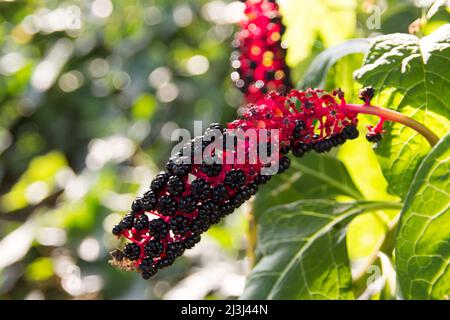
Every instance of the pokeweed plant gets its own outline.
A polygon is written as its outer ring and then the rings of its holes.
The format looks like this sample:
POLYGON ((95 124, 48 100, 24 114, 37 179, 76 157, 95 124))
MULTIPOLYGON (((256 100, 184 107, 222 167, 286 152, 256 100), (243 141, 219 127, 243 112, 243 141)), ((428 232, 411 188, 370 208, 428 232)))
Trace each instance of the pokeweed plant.
MULTIPOLYGON (((362 213, 380 210, 394 210, 398 212, 372 263, 382 265, 395 260, 399 288, 389 297, 446 299, 450 293, 450 236, 448 148, 449 70, 441 67, 450 59, 450 25, 445 25, 427 37, 399 34, 380 36, 372 39, 366 53, 362 68, 355 72, 355 78, 365 86, 359 93, 362 104, 348 103, 342 90, 325 91, 321 89, 309 88, 302 90, 293 89, 285 59, 286 46, 282 41, 284 27, 275 0, 246 0, 245 5, 246 20, 242 22, 233 42, 231 62, 233 68, 232 79, 243 93, 247 106, 239 118, 225 125, 212 123, 202 137, 196 137, 168 160, 165 171, 158 174, 150 184, 149 190, 133 202, 130 212, 112 230, 113 234, 129 241, 123 248, 112 252, 112 263, 128 270, 137 270, 145 280, 174 263, 176 258, 200 242, 202 234, 257 193, 253 209, 259 232, 250 234, 252 241, 257 243, 253 253, 255 266, 249 276, 242 299, 351 299, 359 289, 351 272, 345 232, 354 218, 362 213), (366 139, 374 144, 390 192, 401 197, 399 202, 377 201, 364 198, 353 182, 343 163, 329 155, 307 155, 327 152, 349 140, 358 139, 362 114, 378 116, 378 123, 366 125, 366 139), (282 175, 288 169, 301 175, 282 175), (249 133, 260 139, 249 139, 249 133), (268 183, 273 187, 261 186, 268 183)), ((327 64, 320 55, 316 64, 327 64)), ((326 74, 328 68, 314 68, 326 74)))

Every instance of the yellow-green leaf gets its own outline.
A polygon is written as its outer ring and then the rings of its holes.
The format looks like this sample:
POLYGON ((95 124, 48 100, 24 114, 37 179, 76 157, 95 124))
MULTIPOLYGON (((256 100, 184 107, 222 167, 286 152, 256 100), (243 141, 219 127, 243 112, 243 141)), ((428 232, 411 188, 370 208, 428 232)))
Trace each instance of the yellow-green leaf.
POLYGON ((450 299, 450 293, 450 169, 450 135, 440 141, 422 163, 419 168, 408 193, 402 213, 398 233, 396 239, 396 259, 398 276, 403 296, 408 299, 450 299))
MULTIPOLYGON (((450 69, 444 66, 448 65, 450 60, 450 24, 447 24, 432 34, 423 38, 405 34, 394 34, 378 37, 373 40, 371 48, 365 58, 364 66, 355 72, 355 76, 364 86, 373 85, 379 93, 373 103, 387 108, 394 109, 419 121, 434 131, 440 136, 446 135, 450 126, 450 93, 448 89, 450 82, 450 69)), ((424 156, 429 152, 430 148, 426 140, 415 131, 400 124, 387 123, 386 127, 387 134, 376 150, 385 176, 389 184, 389 192, 404 197, 419 165, 424 156)))

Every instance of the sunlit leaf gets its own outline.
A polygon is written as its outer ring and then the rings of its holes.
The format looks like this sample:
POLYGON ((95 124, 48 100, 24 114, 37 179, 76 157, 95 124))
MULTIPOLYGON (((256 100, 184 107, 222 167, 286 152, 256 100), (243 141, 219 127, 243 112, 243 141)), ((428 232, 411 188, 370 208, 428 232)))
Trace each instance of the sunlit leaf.
POLYGON ((279 204, 284 204, 296 201, 301 199, 316 198, 333 198, 341 195, 357 199, 361 199, 362 195, 351 179, 345 166, 338 160, 332 156, 324 155, 319 155, 311 153, 301 159, 291 158, 291 169, 285 174, 274 176, 266 185, 261 187, 256 197, 254 213, 257 216, 266 209, 279 204))
MULTIPOLYGON (((369 48, 370 41, 366 39, 352 39, 325 50, 316 57, 310 65, 304 75, 303 79, 299 85, 300 87, 305 88, 311 87, 324 88, 330 68, 341 59, 346 56, 359 53, 365 53, 369 48)), ((344 73, 347 75, 352 74, 351 73, 344 73)))
MULTIPOLYGON (((355 140, 347 142, 339 148, 338 157, 346 166, 350 176, 355 184, 364 196, 365 199, 384 201, 398 201, 398 197, 387 194, 387 182, 383 175, 378 161, 370 143, 369 144, 362 133, 359 138, 355 140)), ((379 211, 360 215, 351 222, 348 229, 347 238, 348 251, 350 259, 357 260, 371 257, 377 252, 385 238, 385 235, 388 230, 388 226, 398 213, 398 209, 388 211, 379 211)), ((364 128, 359 128, 363 132, 364 128)))
POLYGON ((450 135, 447 135, 422 162, 412 183, 405 201, 405 205, 401 213, 401 219, 396 240, 396 260, 401 289, 404 298, 411 299, 449 299, 450 295, 450 190, 449 182, 450 178, 450 135))
MULTIPOLYGON (((421 39, 413 35, 401 34, 396 34, 377 37, 373 40, 371 48, 365 59, 364 67, 355 72, 355 76, 364 86, 371 85, 377 89, 379 93, 373 103, 382 105, 387 108, 394 109, 412 117, 424 124, 441 136, 448 132, 450 111, 450 94, 447 89, 450 83, 450 74, 448 68, 442 68, 450 61, 450 25, 446 25, 434 33, 421 39)), ((426 140, 415 131, 402 125, 389 123, 385 126, 388 133, 376 150, 382 165, 383 172, 389 183, 389 192, 404 197, 421 160, 430 149, 426 140)))
POLYGON ((354 34, 356 23, 356 0, 317 0, 313 1, 303 0, 289 0, 280 3, 281 10, 283 15, 283 20, 287 27, 285 38, 289 46, 288 57, 288 63, 294 65, 306 58, 311 51, 314 42, 318 37, 322 40, 326 47, 336 45, 354 34))
POLYGON ((250 274, 242 299, 352 299, 351 277, 345 240, 345 229, 351 219, 362 212, 388 208, 395 205, 388 203, 366 202, 340 203, 331 200, 311 199, 273 207, 260 213, 258 240, 258 251, 263 255, 250 274))

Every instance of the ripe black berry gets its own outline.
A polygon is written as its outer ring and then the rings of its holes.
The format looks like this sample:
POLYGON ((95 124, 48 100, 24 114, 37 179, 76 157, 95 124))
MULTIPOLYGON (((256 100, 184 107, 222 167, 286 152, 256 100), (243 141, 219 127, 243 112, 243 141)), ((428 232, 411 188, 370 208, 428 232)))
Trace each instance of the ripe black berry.
POLYGON ((125 247, 123 252, 124 252, 125 257, 132 261, 136 260, 139 258, 140 254, 140 246, 135 243, 128 243, 125 247))
POLYGON ((185 188, 185 186, 184 179, 178 176, 171 176, 168 181, 168 190, 171 195, 176 196, 180 196, 183 192, 185 188))
POLYGON ((353 140, 351 139, 355 139, 359 136, 359 132, 355 126, 351 125, 344 127, 342 134, 348 139, 353 140))
POLYGON ((330 151, 333 145, 331 141, 328 139, 323 139, 325 140, 318 141, 318 142, 314 144, 314 150, 319 153, 326 152, 330 151))
POLYGON ((334 147, 338 145, 339 144, 337 140, 336 136, 333 136, 328 139, 330 142, 332 147, 334 147))
POLYGON ((281 154, 285 154, 289 153, 289 152, 291 149, 290 145, 282 145, 280 148, 280 152, 281 154))
POLYGON ((217 204, 211 201, 207 201, 199 207, 198 217, 203 220, 210 224, 218 223, 218 219, 220 219, 220 215, 219 208, 217 204))
POLYGON ((153 259, 149 258, 144 258, 140 264, 139 267, 140 272, 141 270, 141 274, 142 278, 146 279, 146 280, 152 277, 157 271, 157 269, 154 264, 153 259))
POLYGON ((119 233, 121 233, 123 229, 120 225, 121 224, 118 224, 114 226, 112 230, 112 234, 117 236, 121 234, 119 233))
POLYGON ((168 225, 167 224, 163 219, 159 218, 158 219, 154 219, 149 222, 149 231, 151 235, 158 239, 160 238, 164 238, 168 235, 169 231, 168 225))
POLYGON ((174 175, 185 176, 190 172, 191 168, 191 164, 189 164, 191 160, 187 156, 184 156, 180 157, 175 157, 170 159, 166 165, 166 169, 172 174, 174 175))
POLYGON ((131 211, 134 213, 139 213, 142 209, 143 211, 143 203, 141 198, 136 198, 133 202, 131 207, 131 211))
POLYGON ((366 139, 370 142, 374 143, 376 142, 380 142, 382 138, 382 134, 381 133, 377 133, 373 134, 370 133, 366 134, 366 139))
POLYGON ((212 225, 218 223, 223 215, 221 213, 219 207, 218 207, 214 205, 214 208, 212 208, 210 203, 206 202, 201 208, 200 206, 198 218, 202 220, 208 225, 212 225))
POLYGON ((145 193, 142 199, 142 204, 143 210, 148 211, 152 210, 155 208, 158 198, 157 200, 157 196, 154 191, 150 190, 145 193))
POLYGON ((238 208, 245 202, 245 198, 239 193, 238 193, 230 200, 230 204, 232 204, 234 208, 238 208))
POLYGON ((296 139, 302 138, 301 137, 301 132, 306 126, 304 122, 300 120, 296 120, 295 122, 295 126, 293 132, 293 138, 296 139))
POLYGON ((222 164, 215 163, 211 164, 208 164, 204 163, 200 166, 200 170, 208 176, 210 177, 214 177, 220 174, 222 170, 222 164))
POLYGON ((197 216, 191 223, 190 228, 191 232, 195 234, 199 234, 208 230, 210 226, 210 224, 208 221, 204 220, 197 216))
POLYGON ((171 257, 175 258, 182 255, 183 254, 185 249, 182 243, 180 242, 172 242, 167 245, 166 252, 167 257, 171 257))
POLYGON ((212 200, 218 203, 221 203, 225 201, 229 198, 229 195, 227 189, 224 184, 220 184, 218 185, 212 189, 211 194, 211 196, 212 200))
POLYGON ((314 149, 317 153, 321 153, 326 151, 327 149, 327 145, 325 141, 323 140, 319 141, 314 144, 314 149))
POLYGON ((271 176, 269 175, 257 175, 255 179, 255 183, 258 184, 264 184, 271 179, 271 176))
POLYGON ((240 193, 245 200, 249 200, 252 195, 249 189, 244 187, 240 191, 240 193))
POLYGON ((184 234, 188 232, 189 230, 189 219, 183 216, 174 216, 170 221, 169 225, 172 230, 174 234, 184 234))
POLYGON ((151 183, 151 184, 150 188, 154 191, 157 192, 164 188, 166 184, 169 179, 170 175, 168 173, 164 172, 160 172, 154 179, 151 183))
POLYGON ((310 150, 311 150, 311 145, 300 142, 298 143, 297 143, 293 146, 292 151, 293 155, 297 157, 301 157, 310 150))
POLYGON ((193 212, 196 208, 196 202, 193 196, 192 195, 188 195, 186 196, 181 198, 178 205, 178 209, 183 212, 188 213, 189 213, 193 212))
POLYGON ((195 199, 204 200, 208 198, 210 193, 210 186, 208 182, 201 178, 199 178, 191 182, 191 193, 192 195, 195 199))
POLYGON ((279 168, 278 173, 282 173, 286 171, 290 166, 290 159, 288 157, 284 156, 280 158, 279 163, 279 168))
POLYGON ((375 90, 372 86, 368 86, 359 90, 358 97, 358 98, 367 103, 371 103, 370 102, 373 98, 375 94, 375 90))
POLYGON ((141 216, 135 218, 134 224, 134 228, 137 230, 142 230, 148 228, 148 226, 149 220, 147 215, 146 214, 142 214, 141 216))
POLYGON ((163 195, 165 196, 161 196, 158 202, 157 208, 163 215, 170 216, 174 215, 177 210, 177 203, 175 199, 171 196, 167 195, 163 195))
POLYGON ((201 236, 198 234, 194 234, 189 237, 185 239, 183 244, 186 249, 189 249, 193 247, 201 240, 201 236))
POLYGON ((230 202, 228 202, 224 204, 220 207, 220 215, 223 217, 232 213, 233 213, 235 208, 233 206, 230 202))
POLYGON ((157 264, 156 263, 158 269, 162 269, 167 267, 173 264, 175 257, 173 256, 166 256, 166 258, 164 258, 158 261, 157 264))
POLYGON ((119 224, 119 226, 123 229, 131 229, 133 227, 134 223, 134 215, 130 214, 127 214, 121 221, 119 224))
POLYGON ((229 171, 225 177, 224 182, 228 187, 235 189, 237 189, 242 186, 246 183, 246 176, 245 174, 242 170, 238 169, 237 170, 233 170, 229 171))
POLYGON ((151 240, 145 245, 144 250, 145 255, 149 257, 156 257, 160 255, 162 253, 163 249, 164 248, 162 243, 156 240, 151 240))
POLYGON ((250 191, 251 195, 255 195, 257 193, 258 189, 258 185, 255 183, 251 183, 250 185, 249 183, 248 190, 250 191))

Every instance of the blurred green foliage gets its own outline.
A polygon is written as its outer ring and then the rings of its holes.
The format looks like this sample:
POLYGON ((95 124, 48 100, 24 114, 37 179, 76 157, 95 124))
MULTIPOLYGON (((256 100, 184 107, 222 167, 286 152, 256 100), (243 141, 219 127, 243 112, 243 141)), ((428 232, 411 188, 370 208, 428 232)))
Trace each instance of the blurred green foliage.
MULTIPOLYGON (((180 259, 170 270, 164 270, 151 282, 142 281, 138 275, 121 271, 108 265, 108 252, 118 244, 109 230, 128 209, 131 200, 146 187, 150 180, 164 164, 173 145, 169 136, 176 127, 193 128, 193 120, 201 120, 205 123, 233 120, 242 99, 229 79, 230 40, 233 34, 238 5, 232 1, 183 0, 105 0, 22 1, 0 2, 0 299, 86 299, 235 298, 242 293, 246 271, 246 251, 247 208, 242 209, 218 226, 211 229, 199 247, 180 259)), ((290 0, 282 3, 287 28, 286 41, 290 44, 289 61, 294 69, 294 81, 300 81, 312 60, 325 49, 346 39, 367 37, 382 33, 407 32, 408 26, 424 12, 411 0, 388 0, 304 1, 290 0), (374 4, 380 8, 380 27, 372 30, 368 24, 374 4)), ((368 145, 358 140, 338 151, 339 166, 345 166, 354 192, 372 200, 392 200, 385 191, 386 184, 373 152, 368 145)), ((372 255, 392 216, 388 211, 358 217, 349 227, 350 257, 355 264, 358 258, 372 255)), ((362 55, 352 55, 341 60, 331 68, 326 80, 327 89, 340 85, 352 99, 358 88, 352 80, 352 72, 361 65, 362 55)), ((448 19, 448 11, 441 8, 420 31, 428 34, 448 19)))

